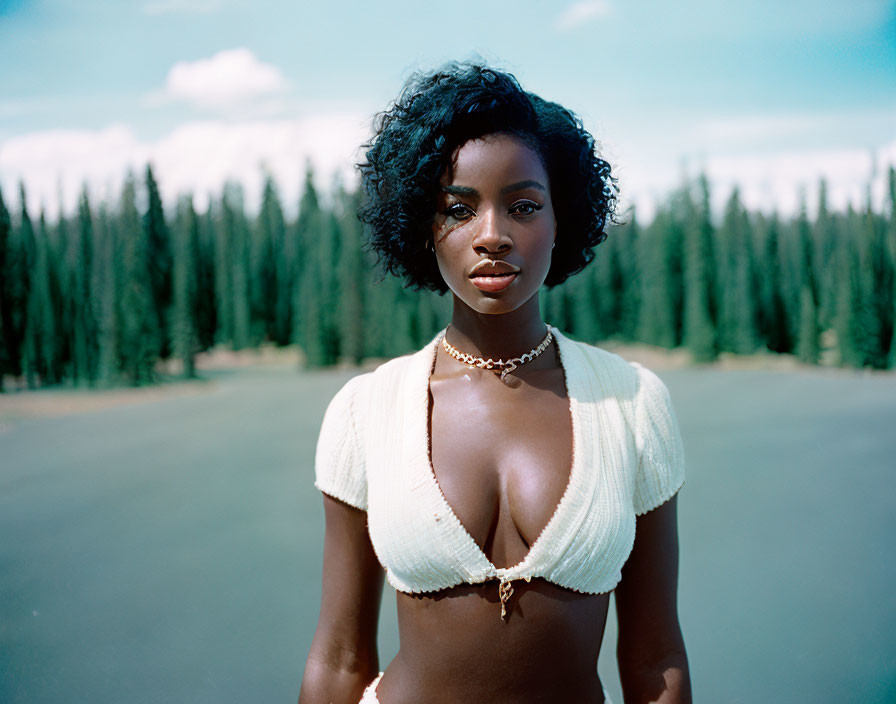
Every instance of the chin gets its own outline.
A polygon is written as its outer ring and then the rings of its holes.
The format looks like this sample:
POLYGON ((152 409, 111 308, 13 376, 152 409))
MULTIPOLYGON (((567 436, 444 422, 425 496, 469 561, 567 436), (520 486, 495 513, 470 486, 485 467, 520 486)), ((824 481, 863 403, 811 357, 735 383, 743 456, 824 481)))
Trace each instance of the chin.
POLYGON ((478 313, 486 315, 498 315, 511 313, 518 309, 523 304, 508 306, 505 301, 487 300, 474 305, 469 306, 478 313))
POLYGON ((478 313, 488 315, 500 315, 514 312, 530 301, 538 292, 527 292, 521 295, 519 290, 513 290, 514 284, 504 290, 496 292, 485 292, 469 284, 468 285, 471 290, 465 289, 462 296, 455 289, 453 292, 456 298, 461 300, 467 307, 478 313))

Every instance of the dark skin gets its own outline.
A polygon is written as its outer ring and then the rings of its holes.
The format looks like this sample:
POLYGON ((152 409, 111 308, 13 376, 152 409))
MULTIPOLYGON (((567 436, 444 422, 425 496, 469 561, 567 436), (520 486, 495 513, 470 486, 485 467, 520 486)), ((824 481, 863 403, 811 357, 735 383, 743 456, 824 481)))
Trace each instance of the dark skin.
MULTIPOLYGON (((535 577, 531 582, 514 581, 506 619, 501 619, 497 580, 419 595, 397 593, 401 648, 377 686, 377 698, 384 704, 483 702, 525 704, 539 702, 599 703, 604 698, 596 670, 610 594, 581 594, 535 577)), ((430 379, 430 434, 432 469, 444 496, 467 531, 495 567, 508 567, 521 561, 552 516, 568 484, 572 459, 572 425, 562 363, 554 343, 540 356, 516 370, 506 383, 493 372, 467 367, 439 347, 430 379)), ((440 270, 454 297, 454 311, 446 339, 459 350, 487 358, 514 357, 537 346, 547 331, 539 312, 538 292, 548 271, 556 229, 547 174, 538 155, 521 141, 506 135, 491 135, 462 145, 442 180, 443 189, 433 227, 433 241, 440 270), (503 261, 519 270, 510 285, 498 292, 482 291, 469 276, 472 268, 484 258, 503 261)), ((300 704, 327 702, 355 704, 379 670, 375 635, 383 578, 367 534, 366 513, 325 495, 326 532, 321 616, 309 656, 299 700, 300 704)), ((619 631, 617 653, 625 702, 691 702, 688 668, 676 607, 678 559, 676 504, 675 498, 638 519, 635 544, 615 590, 619 631)))

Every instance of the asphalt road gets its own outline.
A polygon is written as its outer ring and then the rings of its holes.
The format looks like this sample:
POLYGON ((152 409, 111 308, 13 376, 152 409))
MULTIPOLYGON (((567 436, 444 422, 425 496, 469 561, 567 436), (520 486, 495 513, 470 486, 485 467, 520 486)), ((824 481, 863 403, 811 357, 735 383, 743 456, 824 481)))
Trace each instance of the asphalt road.
MULTIPOLYGON (((323 508, 312 482, 313 449, 324 407, 350 372, 297 373, 269 368, 217 374, 207 391, 63 417, 15 422, 0 437, 0 701, 9 703, 90 702, 94 704, 295 702, 319 604, 323 508)), ((689 477, 680 497, 681 565, 680 606, 697 702, 891 702, 896 700, 896 626, 893 506, 896 465, 896 376, 837 371, 759 372, 688 369, 661 373, 672 393, 686 445, 689 477)), ((614 668, 615 621, 610 618, 598 669, 615 701, 622 701, 614 668)), ((382 664, 397 651, 394 596, 386 590, 380 639, 382 664)))

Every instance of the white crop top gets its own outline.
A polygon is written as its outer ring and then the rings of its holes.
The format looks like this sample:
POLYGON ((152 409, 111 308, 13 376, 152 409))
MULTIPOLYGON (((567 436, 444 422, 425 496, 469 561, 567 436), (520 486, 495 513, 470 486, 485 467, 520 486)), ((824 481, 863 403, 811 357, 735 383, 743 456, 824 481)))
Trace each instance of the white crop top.
POLYGON ((669 500, 684 483, 684 454, 679 429, 665 384, 651 371, 605 350, 567 338, 551 327, 557 340, 572 414, 573 460, 567 487, 550 520, 523 560, 508 568, 496 568, 465 529, 442 494, 431 465, 428 434, 429 382, 441 333, 420 351, 389 361, 372 372, 354 377, 336 394, 325 413, 315 459, 316 488, 366 512, 371 543, 392 587, 405 593, 431 592, 461 584, 497 579, 502 582, 539 577, 574 591, 596 594, 613 590, 634 543, 636 517, 669 500))

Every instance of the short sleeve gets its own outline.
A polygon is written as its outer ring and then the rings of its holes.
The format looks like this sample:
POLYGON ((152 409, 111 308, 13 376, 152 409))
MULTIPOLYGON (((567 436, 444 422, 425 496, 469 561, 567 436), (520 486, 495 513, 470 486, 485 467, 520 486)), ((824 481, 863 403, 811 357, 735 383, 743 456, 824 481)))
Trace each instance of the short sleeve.
POLYGON ((325 413, 317 443, 315 458, 315 485, 320 491, 362 510, 367 509, 367 484, 364 461, 355 414, 356 398, 362 375, 352 379, 344 385, 331 401, 325 413))
POLYGON ((637 372, 638 384, 634 406, 634 422, 635 438, 639 459, 639 464, 634 487, 633 502, 635 513, 641 515, 650 511, 669 500, 683 485, 685 478, 685 460, 682 438, 668 390, 656 374, 637 363, 631 363, 637 372))

